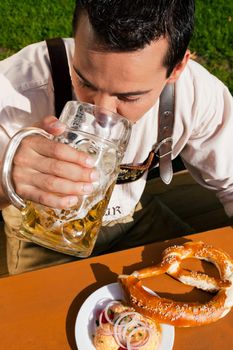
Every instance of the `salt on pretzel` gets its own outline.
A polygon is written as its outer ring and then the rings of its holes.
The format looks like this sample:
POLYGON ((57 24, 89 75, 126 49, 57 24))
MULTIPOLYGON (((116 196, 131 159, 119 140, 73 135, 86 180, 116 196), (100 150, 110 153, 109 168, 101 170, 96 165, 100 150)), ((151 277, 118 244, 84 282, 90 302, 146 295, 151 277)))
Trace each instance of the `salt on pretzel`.
POLYGON ((214 322, 223 317, 228 313, 233 305, 233 260, 229 255, 220 249, 215 248, 202 242, 188 242, 184 244, 172 246, 165 249, 161 263, 156 265, 139 270, 130 275, 119 275, 119 281, 123 288, 127 301, 135 310, 157 322, 170 324, 175 326, 182 327, 198 326, 214 322), (148 277, 160 275, 166 273, 177 279, 183 283, 203 290, 216 293, 211 300, 205 303, 191 302, 178 302, 151 294, 143 288, 141 279, 148 277), (201 272, 195 272, 181 268, 181 261, 188 258, 195 258, 213 263, 217 268, 219 272, 220 278, 211 277, 201 272))

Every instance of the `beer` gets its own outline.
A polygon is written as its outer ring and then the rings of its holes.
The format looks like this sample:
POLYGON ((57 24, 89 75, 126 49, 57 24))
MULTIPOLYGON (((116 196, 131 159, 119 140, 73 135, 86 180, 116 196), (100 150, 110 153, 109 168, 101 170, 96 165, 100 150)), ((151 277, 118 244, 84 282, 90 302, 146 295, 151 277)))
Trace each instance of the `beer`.
POLYGON ((106 210, 114 185, 118 172, 119 156, 117 147, 112 142, 103 139, 95 135, 91 135, 82 131, 78 131, 70 129, 57 137, 57 141, 63 143, 67 143, 72 147, 85 152, 92 156, 95 160, 95 166, 100 175, 100 179, 98 183, 94 184, 95 188, 94 192, 89 195, 79 196, 77 200, 77 204, 68 209, 59 209, 47 207, 46 206, 30 202, 26 202, 26 207, 22 211, 22 226, 20 230, 20 234, 29 239, 43 246, 68 254, 74 255, 80 257, 86 257, 90 255, 92 251, 102 222, 102 218, 106 210))
POLYGON ((114 185, 114 182, 108 189, 104 198, 97 203, 90 209, 85 217, 81 218, 74 218, 70 220, 66 220, 69 217, 75 216, 76 210, 76 206, 73 207, 67 210, 60 210, 60 215, 57 214, 57 209, 48 208, 41 210, 40 206, 31 202, 27 202, 26 208, 22 210, 22 216, 23 224, 19 232, 25 237, 41 245, 54 250, 80 257, 86 257, 90 255, 93 249, 102 222, 102 218, 106 210, 114 185))

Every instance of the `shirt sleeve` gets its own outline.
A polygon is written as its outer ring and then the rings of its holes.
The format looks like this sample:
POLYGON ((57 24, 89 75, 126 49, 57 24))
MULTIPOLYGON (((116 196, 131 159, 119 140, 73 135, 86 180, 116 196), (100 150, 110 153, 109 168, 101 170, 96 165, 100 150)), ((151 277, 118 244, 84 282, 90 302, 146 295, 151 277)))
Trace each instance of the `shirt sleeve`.
POLYGON ((217 79, 213 79, 211 83, 215 86, 209 86, 211 93, 203 90, 195 102, 196 106, 193 110, 194 112, 193 117, 195 121, 192 132, 186 145, 181 153, 181 155, 187 168, 196 181, 203 186, 208 189, 215 191, 218 198, 223 205, 227 215, 233 217, 233 100, 228 88, 217 79))
POLYGON ((35 43, 24 48, 17 53, 0 62, 0 147, 0 160, 1 160, 8 142, 18 130, 25 127, 38 125, 42 118, 48 115, 54 115, 54 95, 47 49, 45 42, 35 43))
POLYGON ((30 105, 30 101, 24 96, 15 90, 8 79, 2 74, 0 74, 0 84, 1 88, 0 93, 0 159, 2 159, 6 146, 11 138, 19 128, 23 126, 23 123, 20 122, 20 118, 17 118, 16 115, 20 115, 22 116, 30 113, 31 109, 30 105))

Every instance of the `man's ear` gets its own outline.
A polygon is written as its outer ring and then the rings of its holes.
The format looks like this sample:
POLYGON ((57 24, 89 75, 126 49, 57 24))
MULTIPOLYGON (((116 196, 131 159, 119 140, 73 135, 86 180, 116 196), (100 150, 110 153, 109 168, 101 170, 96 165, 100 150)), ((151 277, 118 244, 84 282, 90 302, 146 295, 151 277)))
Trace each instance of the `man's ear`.
POLYGON ((184 69, 189 59, 191 54, 190 55, 190 50, 187 50, 181 62, 176 65, 168 79, 167 83, 173 83, 177 80, 184 69))

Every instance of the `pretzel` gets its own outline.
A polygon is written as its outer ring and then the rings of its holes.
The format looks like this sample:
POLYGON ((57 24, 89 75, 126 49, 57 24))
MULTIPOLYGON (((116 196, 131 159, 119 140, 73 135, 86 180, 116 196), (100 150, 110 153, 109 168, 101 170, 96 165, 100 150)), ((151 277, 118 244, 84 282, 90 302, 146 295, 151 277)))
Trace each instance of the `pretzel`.
POLYGON ((163 252, 163 257, 160 264, 145 268, 134 272, 130 275, 119 275, 119 281, 123 288, 127 301, 135 310, 157 322, 164 323, 180 327, 198 326, 214 322, 223 317, 228 313, 233 305, 233 260, 228 254, 221 250, 213 247, 202 242, 188 242, 182 245, 177 245, 169 247, 163 252), (178 302, 150 294, 147 290, 143 288, 141 279, 159 275, 164 273, 170 275, 183 283, 209 292, 216 293, 210 301, 202 304, 198 302, 178 302), (195 258, 213 263, 217 268, 219 272, 220 278, 211 277, 201 272, 196 272, 181 268, 181 261, 188 258, 195 258))

